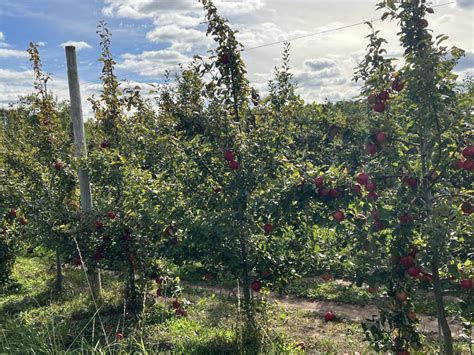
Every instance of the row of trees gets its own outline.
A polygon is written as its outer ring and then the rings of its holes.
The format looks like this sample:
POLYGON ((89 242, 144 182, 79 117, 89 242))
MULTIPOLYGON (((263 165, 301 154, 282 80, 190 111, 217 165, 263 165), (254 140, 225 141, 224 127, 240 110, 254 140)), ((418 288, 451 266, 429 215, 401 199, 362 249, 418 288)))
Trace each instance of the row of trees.
MULTIPOLYGON (((283 287, 291 278, 320 271, 334 272, 374 291, 384 285, 388 307, 383 309, 380 318, 363 324, 368 339, 376 350, 393 350, 402 354, 422 343, 412 299, 418 289, 434 289, 446 353, 452 353, 452 340, 444 309, 442 290, 449 288, 472 298, 472 175, 473 165, 472 86, 459 92, 453 69, 464 51, 442 46, 445 36, 432 37, 425 15, 434 11, 423 1, 383 2, 377 6, 385 11, 383 17, 400 23, 400 41, 405 53, 405 63, 399 69, 384 54, 384 40, 372 29, 367 54, 355 72, 355 80, 364 81, 360 101, 318 104, 306 104, 296 95, 289 64, 289 47, 285 46, 282 68, 277 68, 269 86, 270 94, 262 100, 248 82, 239 42, 229 24, 218 13, 212 2, 203 1, 210 36, 217 42, 210 59, 195 57, 194 63, 182 71, 173 85, 162 85, 156 93, 157 106, 141 97, 139 88, 120 90, 110 49, 110 34, 103 23, 100 28, 103 93, 90 99, 96 116, 86 124, 89 156, 84 162, 74 158, 68 105, 56 102, 46 86, 50 78, 43 73, 37 48, 33 44, 29 49, 35 74, 36 95, 22 99, 17 108, 6 110, 1 132, 2 161, 11 186, 0 204, 3 218, 0 233, 0 266, 7 276, 20 243, 39 245, 55 251, 57 258, 57 289, 61 288, 61 259, 97 273, 99 268, 119 271, 123 276, 130 311, 138 316, 149 285, 156 283, 156 294, 178 296, 179 289, 163 267, 162 259, 179 264, 199 262, 206 278, 228 274, 243 284, 247 339, 258 339, 254 294, 265 285, 283 287), (91 177, 94 211, 80 211, 76 170, 86 166, 91 177)), ((175 305, 176 315, 185 315, 182 304, 175 305)), ((466 308, 464 316, 472 316, 472 309, 466 308)))

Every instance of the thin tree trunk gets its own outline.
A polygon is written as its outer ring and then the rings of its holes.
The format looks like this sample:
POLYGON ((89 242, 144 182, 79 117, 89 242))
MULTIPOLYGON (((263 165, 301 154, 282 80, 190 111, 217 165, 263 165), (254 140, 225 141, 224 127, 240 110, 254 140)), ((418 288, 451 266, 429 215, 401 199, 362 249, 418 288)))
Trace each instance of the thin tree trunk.
POLYGON ((252 301, 252 297, 250 291, 250 281, 248 261, 248 255, 247 244, 242 233, 240 240, 240 244, 241 254, 242 279, 244 299, 244 306, 247 320, 252 327, 254 326, 255 319, 254 315, 254 311, 252 301))
POLYGON ((444 350, 446 355, 450 355, 454 354, 452 336, 451 331, 449 325, 447 321, 445 309, 444 302, 442 294, 441 282, 439 276, 439 265, 438 254, 436 253, 433 257, 432 263, 433 285, 437 311, 438 322, 441 328, 443 334, 444 344, 444 350))
POLYGON ((63 289, 63 279, 61 262, 60 255, 60 251, 58 246, 56 249, 56 291, 59 293, 61 293, 63 289))
POLYGON ((89 268, 87 271, 87 277, 88 277, 91 289, 92 296, 97 300, 101 298, 101 276, 100 269, 98 268, 89 268))
POLYGON ((135 274, 135 270, 132 262, 129 261, 129 288, 128 292, 129 298, 129 308, 135 316, 139 314, 140 307, 139 305, 136 288, 135 274))

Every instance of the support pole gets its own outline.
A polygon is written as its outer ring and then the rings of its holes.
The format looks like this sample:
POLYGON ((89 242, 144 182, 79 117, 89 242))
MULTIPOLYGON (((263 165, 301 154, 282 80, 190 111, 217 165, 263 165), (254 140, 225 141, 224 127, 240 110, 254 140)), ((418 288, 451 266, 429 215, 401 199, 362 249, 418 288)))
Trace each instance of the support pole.
MULTIPOLYGON (((77 66, 76 50, 74 46, 66 46, 65 50, 66 52, 68 82, 70 98, 71 114, 72 118, 76 158, 81 161, 87 159, 87 150, 81 100, 79 78, 77 66)), ((81 207, 86 214, 91 212, 93 207, 90 182, 87 169, 80 166, 78 170, 78 175, 79 179, 81 207)), ((88 275, 90 279, 91 290, 93 297, 100 297, 101 289, 100 269, 96 268, 88 268, 88 275)))

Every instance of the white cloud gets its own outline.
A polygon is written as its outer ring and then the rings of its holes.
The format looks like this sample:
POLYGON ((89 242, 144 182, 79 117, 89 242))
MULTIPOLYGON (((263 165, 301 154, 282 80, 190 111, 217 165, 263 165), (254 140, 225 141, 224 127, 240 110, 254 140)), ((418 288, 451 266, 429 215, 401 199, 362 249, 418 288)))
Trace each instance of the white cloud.
POLYGON ((47 45, 47 42, 40 41, 36 43, 38 46, 43 47, 47 45))
POLYGON ((84 41, 70 41, 72 40, 65 42, 60 44, 61 47, 72 46, 76 47, 76 49, 77 51, 88 48, 92 48, 93 47, 84 41))
POLYGON ((176 13, 169 13, 169 14, 157 16, 154 21, 155 26, 159 27, 161 26, 174 25, 178 26, 182 28, 192 28, 196 27, 203 22, 203 16, 193 16, 176 13))
POLYGON ((123 61, 115 66, 118 69, 127 69, 125 76, 128 73, 133 72, 142 76, 158 77, 162 77, 168 69, 170 71, 175 71, 179 69, 179 64, 187 63, 191 62, 191 58, 184 55, 177 51, 166 49, 165 50, 151 51, 146 51, 140 54, 133 54, 127 53, 122 55, 123 61))
POLYGON ((26 51, 16 50, 12 49, 0 48, 0 58, 24 58, 28 57, 28 53, 26 51))
POLYGON ((336 62, 332 59, 326 58, 317 58, 315 59, 309 59, 304 61, 304 65, 310 69, 316 71, 322 70, 322 69, 334 67, 336 66, 336 62))
POLYGON ((248 14, 246 13, 251 13, 264 7, 265 5, 265 1, 261 0, 215 0, 215 4, 221 13, 226 16, 248 14))
POLYGON ((186 13, 200 8, 199 4, 195 1, 183 0, 162 0, 158 1, 146 0, 105 0, 106 6, 102 10, 103 15, 111 17, 118 17, 135 19, 136 20, 146 18, 151 18, 162 15, 164 13, 186 13))
POLYGON ((157 43, 170 43, 171 45, 169 49, 178 51, 187 52, 197 48, 203 49, 204 48, 208 48, 210 44, 210 40, 206 36, 204 32, 195 29, 183 28, 176 25, 165 25, 167 26, 157 27, 153 30, 147 33, 146 37, 149 41, 157 43))
POLYGON ((474 6, 474 1, 472 0, 456 0, 456 5, 461 8, 463 9, 468 8, 473 8, 474 6))
POLYGON ((5 40, 5 36, 4 36, 3 32, 0 32, 0 41, 4 41, 5 40))
POLYGON ((454 22, 455 18, 455 16, 450 14, 445 14, 438 19, 438 23, 442 24, 446 23, 447 24, 454 22))

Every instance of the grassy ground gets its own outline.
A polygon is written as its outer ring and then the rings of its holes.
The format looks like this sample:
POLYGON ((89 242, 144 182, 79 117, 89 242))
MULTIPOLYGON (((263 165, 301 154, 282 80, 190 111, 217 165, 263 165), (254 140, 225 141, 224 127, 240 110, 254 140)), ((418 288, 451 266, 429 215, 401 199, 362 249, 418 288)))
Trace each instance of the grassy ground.
MULTIPOLYGON (((326 282, 310 279, 300 279, 291 283, 287 289, 287 293, 312 300, 340 302, 344 303, 360 305, 373 304, 377 304, 381 305, 380 298, 376 295, 370 294, 365 287, 358 287, 354 285, 350 287, 346 285, 332 281, 326 282)), ((426 292, 419 292, 415 297, 414 301, 415 307, 418 313, 422 313, 428 315, 436 316, 436 305, 432 293, 426 292)), ((454 315, 459 313, 459 309, 458 302, 452 298, 445 298, 445 302, 447 315, 454 315)), ((383 293, 384 289, 380 289, 378 294, 383 293)))
MULTIPOLYGON (((89 298, 83 271, 72 268, 65 268, 65 290, 61 298, 51 292, 54 275, 53 261, 47 258, 20 258, 16 264, 15 275, 22 287, 7 293, 0 294, 0 354, 75 354, 104 353, 123 354, 128 353, 151 354, 161 353, 178 354, 237 354, 244 353, 245 344, 241 342, 241 326, 237 301, 235 297, 189 287, 185 288, 184 295, 190 301, 188 318, 176 318, 168 312, 169 306, 162 301, 149 304, 138 324, 123 316, 122 284, 110 275, 104 275, 104 302, 98 305, 99 313, 89 298), (123 333, 124 339, 120 341, 115 340, 117 332, 123 333), (106 328, 107 338, 101 324, 106 328)), ((297 354, 303 352, 295 347, 294 343, 304 341, 308 353, 369 353, 369 349, 363 339, 363 335, 358 324, 343 320, 327 324, 313 313, 302 310, 286 309, 276 303, 265 304, 259 315, 259 321, 265 331, 259 343, 263 344, 260 353, 275 354, 297 354)), ((365 294, 350 297, 351 302, 365 302, 365 294)), ((436 352, 436 347, 429 343, 421 353, 436 352)), ((247 347, 245 353, 253 353, 256 347, 247 347)))

